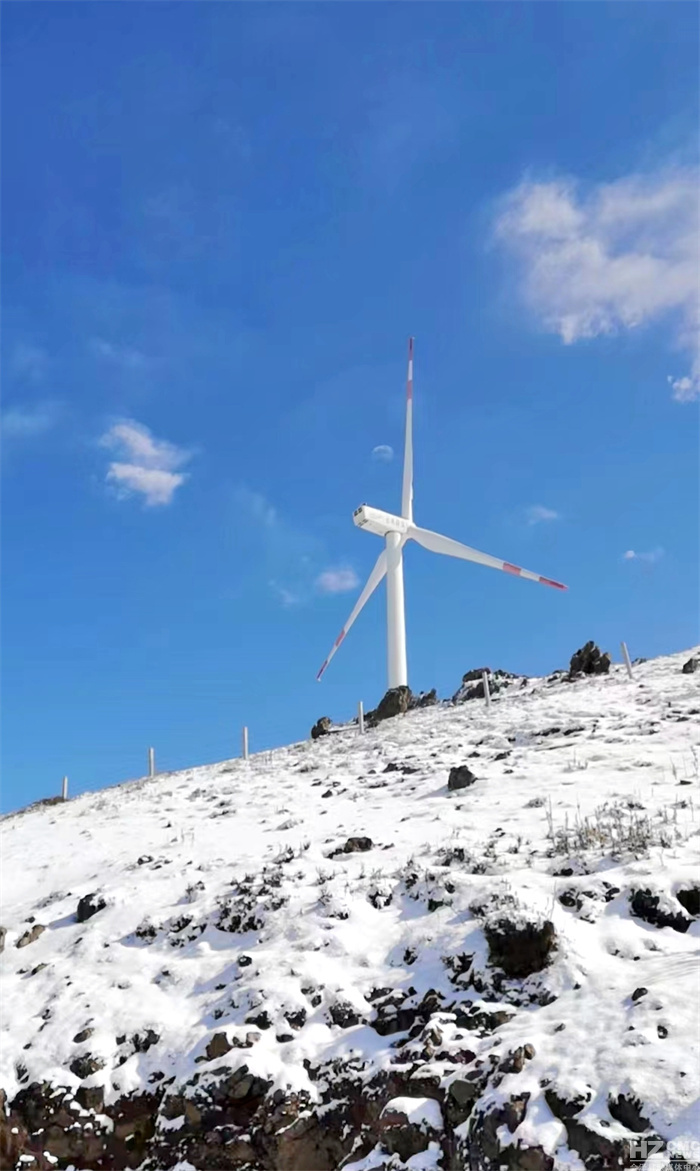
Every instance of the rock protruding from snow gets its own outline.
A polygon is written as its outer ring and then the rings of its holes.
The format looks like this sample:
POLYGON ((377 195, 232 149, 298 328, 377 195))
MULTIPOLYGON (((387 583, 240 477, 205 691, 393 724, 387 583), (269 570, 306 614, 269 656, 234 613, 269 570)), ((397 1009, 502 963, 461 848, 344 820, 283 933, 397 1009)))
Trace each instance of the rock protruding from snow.
POLYGON ((608 674, 611 664, 611 658, 607 652, 602 653, 596 644, 590 639, 583 647, 578 649, 571 657, 569 671, 570 678, 580 674, 589 675, 608 674))
POLYGON ((332 722, 330 717, 326 716, 319 718, 310 731, 311 739, 315 740, 325 735, 329 734, 332 722))
POLYGON ((107 904, 105 899, 97 892, 92 892, 80 899, 77 908, 76 915, 78 923, 83 923, 105 908, 107 904))
POLYGON ((46 930, 45 926, 39 923, 35 923, 31 928, 24 932, 15 945, 18 948, 23 948, 34 942, 46 930))
POLYGON ((498 669, 492 672, 490 668, 479 668, 470 670, 463 675, 461 685, 452 698, 452 703, 460 703, 474 699, 484 699, 485 695, 483 679, 484 674, 488 677, 489 692, 492 696, 506 688, 522 677, 504 670, 498 669))
POLYGON ((467 765, 454 766, 450 770, 448 780, 448 790, 455 791, 466 788, 474 784, 478 780, 476 776, 467 765))
POLYGON ((376 709, 367 713, 366 722, 372 727, 383 721, 406 713, 410 708, 413 697, 410 688, 406 686, 400 686, 395 688, 390 688, 385 694, 376 709))
POLYGON ((693 656, 684 663, 682 667, 682 674, 691 674, 696 672, 700 667, 700 658, 693 656))
POLYGON ((521 979, 540 971, 548 964, 556 944, 556 933, 552 922, 548 920, 542 923, 521 922, 516 918, 503 916, 485 923, 484 932, 488 945, 490 962, 501 969, 508 977, 521 979))

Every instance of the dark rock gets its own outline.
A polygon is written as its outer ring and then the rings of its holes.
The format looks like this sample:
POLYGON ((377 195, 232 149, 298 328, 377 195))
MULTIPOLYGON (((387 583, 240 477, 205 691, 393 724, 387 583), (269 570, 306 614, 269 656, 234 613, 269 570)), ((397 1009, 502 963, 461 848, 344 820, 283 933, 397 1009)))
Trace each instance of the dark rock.
POLYGON ((271 1021, 267 1011, 264 1010, 254 1016, 252 1015, 245 1018, 245 1023, 256 1025, 259 1029, 264 1030, 271 1028, 271 1021))
POLYGON ((286 1019, 291 1027, 298 1030, 304 1026, 307 1018, 307 1014, 305 1009, 302 1007, 292 1012, 286 1012, 286 1019))
POLYGON ((540 924, 530 923, 520 926, 504 916, 496 922, 486 924, 484 931, 488 944, 490 962, 503 970, 507 977, 521 979, 541 970, 548 964, 556 944, 556 934, 553 924, 548 920, 540 924))
POLYGON ((240 955, 238 958, 238 963, 239 967, 246 967, 252 965, 252 957, 245 955, 240 955))
POLYGON ((639 987, 632 993, 631 998, 633 1002, 637 1002, 639 1000, 648 993, 648 989, 644 987, 639 987))
POLYGON ((397 1155, 404 1162, 427 1150, 430 1142, 438 1139, 439 1135, 427 1127, 410 1123, 406 1115, 402 1111, 386 1106, 379 1120, 379 1134, 382 1145, 390 1154, 397 1155))
POLYGON ((404 714, 410 709, 413 696, 408 686, 400 686, 388 690, 383 697, 377 708, 367 713, 365 719, 368 726, 373 727, 383 720, 404 714))
POLYGON ((215 1033, 208 1043, 205 1049, 207 1060, 211 1061, 224 1056, 234 1047, 228 1040, 224 1032, 215 1033))
POLYGON ((448 779, 448 790, 453 791, 460 790, 470 786, 476 782, 477 778, 467 765, 451 767, 448 779))
POLYGON ((340 1028, 347 1029, 355 1026, 360 1022, 361 1018, 355 1008, 347 1001, 340 999, 334 1002, 329 1008, 329 1014, 333 1023, 340 1028))
POLYGON ((79 900, 76 914, 78 923, 85 922, 107 906, 106 902, 102 895, 97 892, 92 892, 79 900))
POLYGON ((327 857, 332 858, 357 852, 365 852, 373 848, 373 842, 369 837, 361 836, 349 837, 344 845, 331 852, 327 857))
POLYGON ((96 1112, 102 1112, 104 1105, 104 1087, 100 1086, 87 1087, 82 1085, 77 1088, 75 1095, 76 1099, 84 1109, 96 1112))
POLYGON ((691 887, 691 888, 679 890, 676 894, 678 901, 691 916, 696 916, 700 915, 700 887, 691 887))
POLYGON ((85 1080, 103 1068, 105 1064, 101 1059, 88 1055, 84 1055, 76 1058, 71 1062, 69 1067, 72 1073, 81 1080, 85 1080))
POLYGON ((591 640, 573 654, 570 661, 569 673, 571 677, 581 674, 608 674, 611 664, 609 653, 602 653, 595 643, 591 640))
POLYGON ((635 1133, 642 1133, 650 1129, 651 1125, 649 1121, 641 1115, 642 1103, 637 1099, 631 1096, 619 1095, 616 1099, 610 1098, 608 1102, 608 1109, 611 1117, 635 1133))
POLYGON ((0 952, 1 954, 4 950, 6 934, 6 927, 0 927, 0 952))
POLYGON ((73 1039, 73 1043, 80 1044, 84 1042, 92 1036, 94 1032, 94 1028, 87 1027, 76 1034, 73 1039))
POLYGON ((649 889, 635 891, 632 897, 630 907, 632 914, 653 926, 660 928, 669 927, 681 933, 686 933, 692 921, 680 912, 676 913, 662 910, 659 905, 660 901, 658 896, 654 896, 649 889))
POLYGON ((23 933, 19 940, 15 943, 16 948, 23 948, 34 942, 46 929, 45 926, 38 923, 35 923, 30 929, 23 933))
POLYGON ((499 669, 493 672, 488 668, 481 668, 468 671, 463 677, 461 686, 452 698, 452 703, 459 703, 474 699, 483 699, 485 695, 482 675, 486 674, 488 678, 489 694, 494 695, 521 677, 499 669))
POLYGON ((325 735, 329 734, 332 722, 329 717, 320 717, 312 728, 310 734, 312 739, 315 740, 325 735))
POLYGON ((409 710, 431 706, 438 704, 438 699, 436 689, 432 689, 426 693, 421 692, 418 696, 412 696, 409 705, 409 710))
POLYGON ((156 1044, 160 1039, 159 1035, 152 1029, 147 1029, 145 1033, 141 1034, 135 1034, 131 1039, 134 1053, 145 1053, 156 1044))
POLYGON ((700 659, 697 657, 691 657, 682 667, 682 674, 691 674, 696 672, 700 667, 700 659))

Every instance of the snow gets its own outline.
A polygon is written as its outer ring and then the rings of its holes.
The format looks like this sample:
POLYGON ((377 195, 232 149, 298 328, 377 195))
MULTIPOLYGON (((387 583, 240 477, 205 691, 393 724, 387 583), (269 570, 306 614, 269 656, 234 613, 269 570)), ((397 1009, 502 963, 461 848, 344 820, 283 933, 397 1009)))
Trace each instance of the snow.
MULTIPOLYGON (((103 1062, 84 1084, 104 1086, 106 1103, 148 1086, 153 1073, 173 1077, 172 1094, 195 1074, 243 1065, 278 1088, 319 1093, 306 1067, 353 1054, 370 1076, 396 1061, 395 1036, 380 1036, 372 1027, 374 989, 394 989, 416 1001, 433 988, 453 1002, 461 990, 481 1009, 512 1011, 495 1036, 502 1054, 529 1043, 536 1051, 523 1074, 507 1076, 492 1098, 530 1092, 526 1118, 508 1141, 541 1145, 572 1171, 580 1166, 542 1096, 547 1083, 575 1096, 588 1085, 596 1091, 580 1116, 611 1138, 625 1131, 607 1112, 608 1099, 624 1093, 638 1098, 657 1133, 681 1147, 700 1139, 697 991, 700 920, 683 932, 652 926, 630 914, 630 892, 641 888, 659 896, 661 909, 682 912, 674 894, 698 882, 700 817, 697 801, 700 694, 699 677, 680 673, 689 651, 636 665, 632 682, 623 668, 572 683, 534 678, 494 696, 490 710, 480 700, 413 711, 361 736, 352 724, 329 737, 250 757, 132 782, 2 819, 5 946, 1 974, 0 1083, 10 1098, 32 1080, 76 1088, 82 1081, 68 1066, 83 1054, 103 1062), (483 928, 505 909, 515 921, 552 921, 559 938, 553 964, 524 983, 532 993, 546 986, 551 1003, 528 1002, 510 982, 494 991, 483 928), (451 974, 448 961, 466 952, 485 983, 482 996, 451 974), (464 762, 477 774, 476 784, 452 794, 446 787, 450 767, 464 762), (79 898, 99 890, 108 904, 85 923, 75 920, 79 898), (204 1050, 219 1031, 236 1047, 209 1063, 204 1050), (330 855, 354 835, 371 837, 368 852, 330 855), (47 928, 28 948, 14 946, 34 920, 47 928), (339 1001, 359 1019, 339 1025, 331 1015, 339 1001), (559 901, 565 891, 579 898, 578 908, 559 901), (303 1009, 307 1019, 293 1027, 286 1019, 303 1009), (384 771, 388 764, 409 765, 415 772, 384 771), (271 1027, 249 1021, 265 1011, 271 1027)), ((442 1128, 439 1104, 419 1097, 399 1100, 428 1126, 442 1128)), ((449 1012, 440 1021, 442 1051, 460 1048, 460 1031, 449 1012)), ((415 1171, 438 1167, 438 1145, 407 1163, 415 1171)), ((473 1032, 468 1043, 477 1054, 493 1051, 494 1036, 473 1032)), ((352 1171, 381 1164, 368 1155, 352 1171)))
POLYGON ((422 1097, 397 1097, 390 1100, 383 1109, 383 1115, 393 1112, 404 1115, 409 1123, 419 1127, 423 1127, 438 1131, 443 1129, 442 1113, 438 1102, 433 1099, 422 1097))

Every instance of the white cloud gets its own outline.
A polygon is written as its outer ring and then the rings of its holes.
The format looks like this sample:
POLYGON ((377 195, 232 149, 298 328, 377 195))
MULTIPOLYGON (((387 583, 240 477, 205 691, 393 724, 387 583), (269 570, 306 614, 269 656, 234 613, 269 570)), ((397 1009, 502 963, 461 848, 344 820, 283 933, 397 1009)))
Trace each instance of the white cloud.
POLYGON ((291 608, 299 604, 301 600, 300 596, 274 580, 270 580, 269 585, 273 592, 278 598, 284 608, 291 608))
POLYGON ((170 503, 177 488, 188 478, 187 474, 176 470, 191 458, 191 453, 177 447, 168 441, 156 439, 147 427, 133 420, 122 420, 111 427, 99 440, 100 445, 117 452, 122 458, 110 463, 105 479, 115 487, 120 498, 125 498, 135 494, 141 494, 147 507, 163 506, 170 503))
POLYGON ((543 522, 549 522, 560 519, 560 514, 553 510, 540 505, 533 505, 528 508, 526 513, 528 525, 534 525, 543 522))
POLYGON ((326 594, 333 594, 351 591, 359 585, 359 580, 354 570, 348 567, 339 567, 325 570, 316 578, 316 586, 319 591, 326 594))
POLYGON ((144 354, 134 348, 116 345, 101 338, 93 338, 90 344, 92 350, 100 358, 131 371, 142 370, 147 367, 148 361, 144 354))
POLYGON ((634 561, 649 564, 653 564, 660 560, 664 555, 664 551, 660 546, 648 552, 637 552, 631 549, 626 551, 623 556, 623 560, 630 561, 634 561))
POLYGON ((1 422, 2 437, 30 438, 43 434, 52 428, 58 420, 59 406, 55 401, 47 400, 28 407, 19 407, 9 408, 2 413, 1 422))
POLYGON ((393 448, 389 445, 385 444, 376 445, 372 450, 372 457, 375 461, 382 462, 390 462, 394 456, 393 448))
POLYGON ((700 395, 700 361, 698 341, 700 282, 698 271, 698 173, 689 169, 628 177, 609 184, 600 184, 584 194, 573 178, 544 182, 524 181, 505 197, 495 224, 496 237, 518 258, 522 267, 522 290, 525 300, 547 329, 558 334, 565 344, 643 326, 667 317, 673 324, 675 347, 689 354, 690 373, 668 378, 676 401, 688 401, 700 395))

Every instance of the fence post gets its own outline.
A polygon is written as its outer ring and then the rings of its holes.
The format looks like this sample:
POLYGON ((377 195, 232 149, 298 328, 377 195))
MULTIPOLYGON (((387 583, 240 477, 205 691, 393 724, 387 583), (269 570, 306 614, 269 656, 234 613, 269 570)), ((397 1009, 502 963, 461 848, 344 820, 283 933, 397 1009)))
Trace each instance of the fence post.
POLYGON ((64 776, 62 780, 62 798, 65 802, 68 797, 68 777, 64 776))
POLYGON ((358 722, 359 730, 360 734, 363 734, 365 729, 364 720, 364 713, 363 702, 359 700, 358 709, 358 722))
POLYGON ((242 733, 242 755, 244 760, 249 760, 249 750, 248 727, 244 725, 242 733))
POLYGON ((623 640, 621 643, 621 647, 624 660, 628 676, 631 680, 633 677, 632 668, 629 655, 628 649, 626 644, 623 640))
POLYGON ((491 699, 488 679, 488 675, 485 671, 482 674, 482 680, 484 695, 485 700, 487 709, 491 707, 491 699))
POLYGON ((149 747, 148 752, 148 774, 151 778, 155 776, 155 751, 153 747, 149 747))

